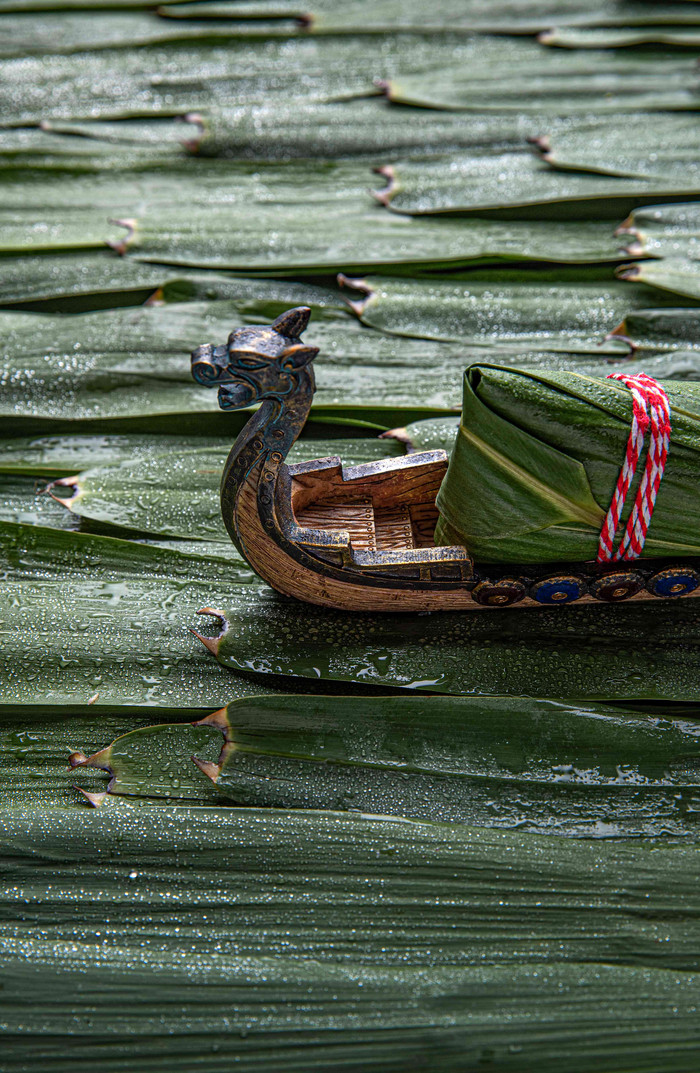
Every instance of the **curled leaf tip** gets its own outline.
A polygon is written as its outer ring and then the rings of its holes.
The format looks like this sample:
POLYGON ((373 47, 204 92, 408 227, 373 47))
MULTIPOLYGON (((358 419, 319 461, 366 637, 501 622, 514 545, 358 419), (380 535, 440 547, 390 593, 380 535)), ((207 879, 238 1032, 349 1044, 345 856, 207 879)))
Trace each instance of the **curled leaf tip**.
POLYGON ((219 644, 228 631, 229 625, 225 612, 212 608, 204 608, 197 611, 197 614, 204 615, 210 615, 217 619, 220 630, 219 634, 214 637, 205 637, 192 627, 190 632, 199 639, 214 656, 218 655, 219 644))
POLYGON ((194 756, 191 757, 193 762, 205 776, 206 775, 215 785, 220 775, 220 765, 207 761, 203 761, 194 756))
POLYGON ((345 299, 346 303, 358 317, 362 316, 370 300, 374 294, 374 290, 365 279, 349 277, 342 273, 337 274, 337 281, 340 287, 347 287, 356 290, 366 296, 362 299, 355 300, 345 299))
POLYGON ((40 494, 48 494, 57 502, 69 509, 78 497, 79 493, 79 475, 70 477, 66 477, 54 480, 50 482, 42 489, 40 494), (54 488, 71 489, 71 495, 66 497, 55 494, 54 488))
POLYGON ((540 136, 531 136, 527 138, 528 143, 534 147, 541 157, 547 160, 552 150, 551 142, 549 136, 545 135, 540 136))
POLYGON ((125 228, 127 233, 123 238, 117 241, 107 240, 106 245, 112 249, 121 256, 125 255, 129 247, 135 238, 137 223, 136 218, 129 218, 121 219, 111 218, 107 221, 116 226, 125 228))
POLYGON ((617 336, 627 337, 627 328, 626 321, 627 320, 623 319, 618 326, 611 330, 606 337, 606 339, 610 339, 617 336))
POLYGON ((144 306, 149 307, 164 305, 164 287, 158 287, 149 297, 144 303, 144 306))
POLYGON ((183 139, 181 143, 186 150, 191 153, 196 154, 199 150, 206 133, 206 124, 204 118, 200 113, 194 112, 189 112, 182 117, 185 123, 191 124, 195 128, 195 132, 192 137, 183 139))
POLYGON ((620 325, 605 336, 600 345, 613 340, 619 340, 623 342, 628 346, 629 350, 627 357, 630 358, 635 354, 638 348, 634 342, 626 333, 626 326, 624 320, 620 325))
POLYGON ((638 278, 641 270, 639 265, 635 264, 630 264, 626 265, 622 265, 615 269, 615 277, 621 280, 634 280, 638 278))
POLYGON ((221 708, 200 720, 193 723, 194 726, 210 726, 220 730, 225 734, 230 730, 230 724, 227 715, 227 708, 221 708))
POLYGON ((100 792, 90 792, 76 786, 75 789, 83 795, 90 807, 97 808, 101 806, 108 795, 106 791, 100 792))
POLYGON ((74 751, 69 755, 68 762, 71 769, 77 768, 75 767, 86 765, 88 762, 88 757, 82 751, 74 751))
POLYGON ((372 197, 385 207, 389 206, 398 189, 398 184, 395 169, 390 165, 384 165, 373 168, 373 172, 381 176, 386 179, 387 185, 383 188, 379 190, 372 189, 368 190, 372 197))
POLYGON ((83 765, 104 770, 111 774, 113 773, 110 763, 111 757, 111 748, 109 746, 83 759, 83 765))
POLYGON ((405 427, 401 427, 392 429, 380 434, 378 438, 385 439, 393 439, 403 444, 406 448, 408 453, 413 453, 414 447, 410 435, 405 427))
POLYGON ((622 221, 614 231, 614 235, 617 236, 625 234, 636 234, 636 230, 634 226, 634 218, 633 214, 630 214, 622 221))

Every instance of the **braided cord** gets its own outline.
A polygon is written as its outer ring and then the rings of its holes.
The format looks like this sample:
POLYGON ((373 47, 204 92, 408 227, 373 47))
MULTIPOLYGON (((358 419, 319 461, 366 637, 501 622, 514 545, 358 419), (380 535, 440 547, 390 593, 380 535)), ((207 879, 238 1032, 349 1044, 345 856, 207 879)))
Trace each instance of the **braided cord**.
POLYGON ((657 381, 643 373, 633 376, 615 372, 608 377, 622 382, 631 391, 633 402, 633 416, 624 459, 609 508, 600 533, 597 561, 602 562, 637 559, 641 555, 651 520, 670 445, 670 405, 664 389, 657 381), (644 470, 632 510, 616 550, 615 539, 629 489, 634 479, 648 431, 649 437, 644 470))

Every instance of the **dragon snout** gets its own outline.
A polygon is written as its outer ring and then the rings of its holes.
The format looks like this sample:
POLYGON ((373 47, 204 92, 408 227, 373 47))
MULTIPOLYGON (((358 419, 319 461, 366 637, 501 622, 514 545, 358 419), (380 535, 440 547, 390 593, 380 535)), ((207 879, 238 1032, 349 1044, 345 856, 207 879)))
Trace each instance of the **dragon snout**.
POLYGON ((224 410, 234 410, 244 408, 250 405, 256 400, 256 393, 252 385, 244 381, 240 381, 219 386, 218 399, 220 408, 224 410))
POLYGON ((205 386, 211 386, 221 381, 227 372, 228 364, 228 349, 226 345, 214 347, 210 344, 205 344, 196 348, 191 357, 191 369, 194 379, 205 386))

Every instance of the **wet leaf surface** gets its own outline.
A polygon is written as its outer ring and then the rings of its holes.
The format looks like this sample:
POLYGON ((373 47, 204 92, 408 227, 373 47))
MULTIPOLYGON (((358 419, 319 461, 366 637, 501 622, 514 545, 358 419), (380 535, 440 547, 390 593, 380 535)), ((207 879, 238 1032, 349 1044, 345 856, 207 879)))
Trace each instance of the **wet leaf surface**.
MULTIPOLYGON (((219 412, 215 391, 207 391, 191 379, 189 354, 199 343, 225 341, 233 327, 242 322, 266 323, 294 304, 312 303, 313 318, 306 338, 325 355, 320 362, 314 414, 335 420, 349 418, 378 426, 378 431, 393 424, 458 404, 463 353, 455 348, 394 339, 359 326, 336 291, 305 284, 238 280, 222 282, 226 300, 94 312, 74 319, 45 314, 0 312, 5 354, 5 386, 0 403, 8 431, 76 430, 79 422, 99 433, 126 431, 158 431, 211 433, 233 440, 246 416, 219 412), (405 371, 410 362, 426 367, 424 390, 419 400, 405 371)), ((187 297, 188 283, 171 291, 173 297, 187 297)))
POLYGON ((553 50, 545 50, 535 42, 494 38, 474 41, 474 63, 446 65, 415 74, 407 70, 389 81, 388 94, 394 102, 437 109, 470 111, 521 112, 528 110, 535 116, 553 114, 642 112, 646 110, 669 110, 696 109, 700 100, 694 74, 692 59, 681 54, 637 55, 631 52, 590 51, 579 56, 553 50))
POLYGON ((394 1069, 419 1057, 450 1071, 478 1061, 485 1047, 508 1068, 521 1069, 523 1055, 542 1069, 559 1068, 562 1044, 570 1049, 573 1070, 615 1070, 632 1061, 636 1070, 685 1070, 694 1041, 698 982, 694 942, 697 848, 687 844, 667 850, 653 844, 591 844, 455 826, 410 823, 346 814, 180 807, 167 809, 108 801, 95 811, 26 807, 5 811, 4 946, 9 1058, 26 1061, 30 1039, 37 1058, 60 1051, 54 1064, 61 1070, 79 1047, 82 1062, 125 1053, 149 1066, 164 1060, 173 1069, 188 1069, 206 1037, 208 1070, 229 1069, 231 1061, 273 1069, 289 1055, 291 1069, 325 1068, 347 1054, 347 1068, 394 1069))
MULTIPOLYGON (((545 31, 538 36, 540 43, 550 46, 573 49, 591 49, 632 47, 652 45, 661 45, 665 47, 690 48, 700 48, 700 29, 693 26, 647 26, 641 25, 637 27, 617 28, 579 28, 573 27, 559 28, 545 31)), ((664 11, 659 9, 659 16, 663 19, 664 11)))
MULTIPOLYGON (((677 114, 663 116, 639 115, 592 124, 556 134, 544 140, 541 150, 545 161, 557 168, 568 169, 576 173, 567 178, 578 179, 578 172, 595 172, 604 175, 633 178, 646 184, 664 184, 670 194, 675 186, 679 193, 689 194, 700 177, 700 165, 697 160, 700 149, 700 136, 695 115, 677 114)), ((637 202, 644 200, 644 190, 640 185, 637 202)), ((616 184, 609 184, 613 192, 616 184)))
POLYGON ((364 324, 380 330, 403 335, 444 341, 507 345, 511 343, 544 350, 591 353, 633 308, 673 306, 677 300, 623 282, 597 277, 586 279, 580 271, 575 279, 560 271, 535 276, 527 272, 490 270, 448 279, 407 279, 374 277, 367 281, 353 307, 364 324))
MULTIPOLYGON (((591 4, 575 0, 534 3, 521 0, 499 0, 498 5, 485 0, 443 0, 429 9, 419 0, 375 0, 370 8, 359 0, 350 0, 340 7, 331 0, 315 0, 305 5, 295 0, 201 0, 201 2, 167 4, 161 11, 172 18, 280 18, 306 15, 311 17, 307 32, 347 32, 352 33, 395 32, 406 28, 417 33, 434 33, 437 29, 455 33, 474 30, 499 33, 532 34, 555 25, 612 27, 620 25, 641 26, 656 23, 672 25, 695 24, 700 20, 690 3, 665 3, 661 6, 635 2, 620 3, 613 0, 591 4)), ((13 0, 30 4, 33 0, 13 0)))
MULTIPOLYGON (((634 144, 625 148, 625 135, 616 134, 622 153, 606 155, 603 138, 598 138, 598 128, 571 136, 572 148, 568 150, 565 136, 560 149, 556 138, 552 140, 553 148, 542 161, 526 151, 458 154, 429 160, 400 162, 392 167, 395 177, 382 193, 392 211, 415 215, 463 212, 485 212, 493 209, 549 206, 579 216, 613 213, 618 216, 642 201, 694 195, 700 185, 700 166, 696 165, 697 150, 690 144, 687 154, 674 143, 666 156, 659 151, 659 163, 652 163, 640 152, 634 155, 634 144), (628 176, 635 165, 639 174, 633 178, 628 176), (612 174, 591 174, 599 168, 612 174), (569 168, 578 170, 557 170, 546 162, 564 169, 569 168)), ((558 226, 549 229, 553 238, 557 234, 558 226)), ((687 124, 697 130, 695 120, 687 124)))
MULTIPOLYGON (((346 614, 309 606, 304 615, 304 651, 298 645, 298 603, 265 591, 253 596, 241 591, 220 606, 224 609, 224 629, 214 646, 220 663, 231 669, 406 688, 464 695, 523 695, 610 701, 652 700, 694 702, 697 698, 697 676, 700 665, 700 611, 694 599, 676 603, 509 610, 490 612, 438 612, 419 614, 346 614)), ((217 628, 204 628, 203 633, 217 635, 217 628)))
MULTIPOLYGON (((46 810, 53 807, 76 808, 75 786, 78 781, 88 791, 102 791, 105 773, 87 768, 77 773, 69 764, 69 755, 81 749, 91 753, 102 747, 106 736, 124 734, 150 721, 147 715, 116 714, 107 708, 92 720, 84 715, 70 715, 52 708, 47 711, 40 707, 33 711, 29 709, 7 708, 0 712, 0 760, 3 770, 3 807, 26 807, 30 802, 46 810)), ((205 782, 202 788, 206 796, 207 786, 205 782)))
MULTIPOLYGON (((52 251, 71 236, 75 245, 111 243, 142 259, 173 265, 261 272, 357 271, 371 266, 456 267, 472 261, 505 259, 574 262, 612 262, 624 259, 607 220, 562 222, 555 235, 545 221, 508 221, 404 220, 384 211, 369 194, 373 175, 365 163, 329 165, 291 164, 277 168, 239 165, 235 168, 215 160, 204 162, 185 162, 160 173, 155 184, 146 172, 124 172, 118 177, 53 177, 5 184, 5 210, 9 216, 3 249, 8 253, 36 247, 52 251), (64 198, 74 202, 73 218, 66 219, 64 198), (122 229, 114 220, 128 221, 122 229)), ((484 194, 474 191, 475 207, 490 204, 488 157, 483 168, 475 166, 484 194)), ((507 196, 501 188, 496 203, 505 205, 507 196)))
POLYGON ((196 557, 174 550, 38 526, 1 523, 0 530, 4 576, 0 705, 16 707, 64 707, 99 719, 100 705, 130 709, 154 706, 206 712, 236 692, 256 692, 247 681, 218 672, 214 663, 186 629, 194 614, 219 588, 221 596, 232 584, 256 587, 249 570, 232 551, 196 557))
POLYGON ((0 169, 3 178, 0 295, 2 333, 0 758, 4 775, 2 921, 4 1063, 9 1071, 320 1071, 512 1069, 615 1073, 688 1073, 697 1042, 696 848, 698 613, 694 603, 467 614, 341 616, 280 598, 249 572, 217 528, 221 459, 248 416, 219 413, 214 396, 190 382, 188 354, 199 342, 223 342, 236 325, 268 322, 291 305, 312 305, 308 342, 321 348, 314 419, 296 457, 338 450, 346 461, 450 442, 464 367, 472 361, 603 374, 614 367, 679 380, 699 377, 694 208, 639 203, 694 195, 698 82, 691 50, 700 22, 697 3, 468 0, 362 2, 243 0, 149 7, 139 0, 0 0, 0 169), (190 757, 217 764, 221 731, 188 724, 228 702, 237 741, 215 788, 190 757), (190 633, 203 606, 229 608, 218 664, 190 633), (49 477, 84 472, 82 518, 37 491, 49 477), (110 740, 117 778, 106 798, 107 770, 66 764, 70 752, 101 750, 110 740), (480 827, 369 817, 356 809, 474 821, 480 827), (368 276, 377 297, 335 284, 335 272, 368 276), (389 210, 368 190, 389 184, 389 210), (399 438, 368 442, 396 425, 399 438), (585 836, 541 837, 531 829, 585 836))
POLYGON ((202 773, 209 777, 210 794, 221 793, 238 805, 347 810, 574 836, 616 837, 645 834, 695 837, 700 785, 698 726, 694 721, 627 712, 599 705, 587 708, 521 698, 296 697, 261 697, 232 703, 198 727, 180 724, 144 727, 127 733, 89 759, 81 772, 103 769, 110 775, 109 792, 114 795, 203 799, 202 773))

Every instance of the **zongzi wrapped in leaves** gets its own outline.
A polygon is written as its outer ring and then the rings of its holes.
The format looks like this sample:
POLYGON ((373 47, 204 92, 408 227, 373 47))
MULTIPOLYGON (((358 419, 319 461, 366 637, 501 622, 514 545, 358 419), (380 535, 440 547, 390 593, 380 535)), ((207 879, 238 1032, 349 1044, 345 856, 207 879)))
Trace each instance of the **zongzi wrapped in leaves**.
MULTIPOLYGON (((570 372, 534 372, 475 363, 465 371, 462 418, 447 473, 436 500, 440 515, 434 538, 439 545, 464 545, 477 562, 508 563, 535 563, 594 560, 596 556, 601 527, 613 495, 625 455, 632 417, 632 394, 622 382, 570 372)), ((644 557, 700 556, 700 383, 663 381, 671 410, 671 440, 665 469, 643 551, 644 557)), ((625 504, 621 525, 626 523, 643 470, 641 463, 625 504)))

